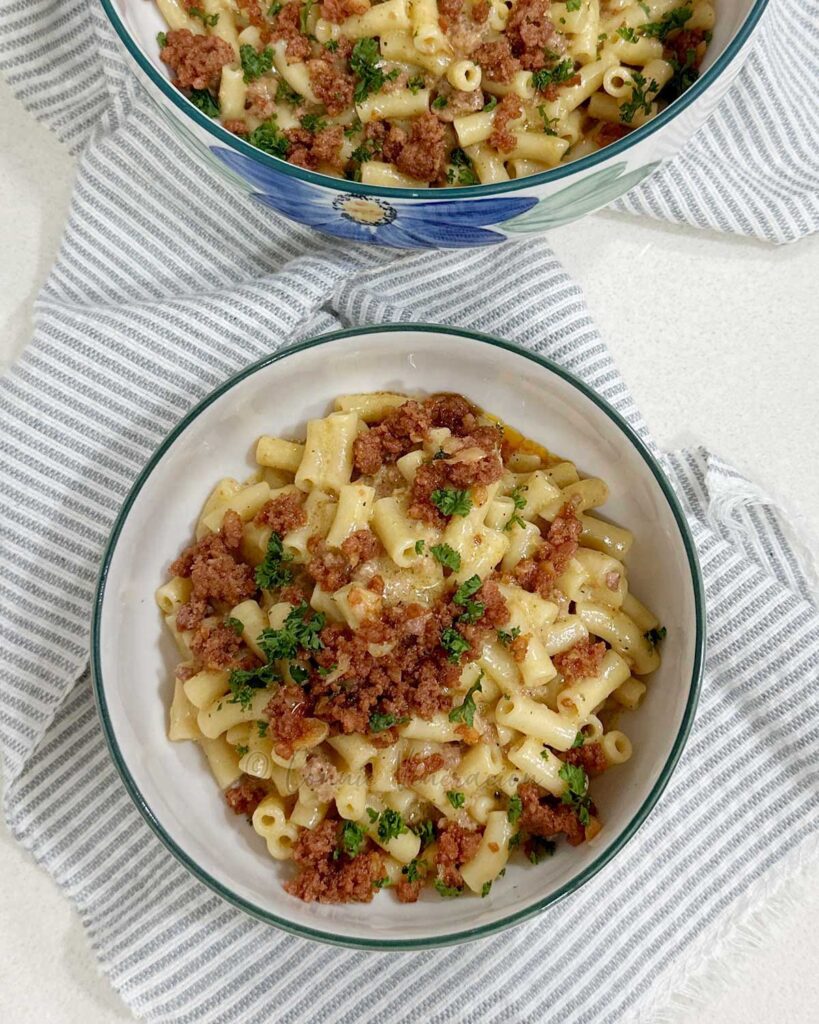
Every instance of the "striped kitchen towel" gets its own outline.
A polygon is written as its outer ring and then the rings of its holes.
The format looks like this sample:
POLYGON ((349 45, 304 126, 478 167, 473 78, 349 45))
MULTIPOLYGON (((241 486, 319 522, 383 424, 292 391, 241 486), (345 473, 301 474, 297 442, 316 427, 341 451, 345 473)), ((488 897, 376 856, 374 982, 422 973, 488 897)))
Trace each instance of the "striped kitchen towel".
POLYGON ((528 1024, 621 1020, 637 1012, 656 1024, 671 977, 684 977, 705 928, 729 933, 756 887, 783 885, 801 861, 817 851, 819 708, 812 693, 819 675, 819 616, 807 566, 787 534, 787 522, 761 492, 703 450, 662 456, 690 519, 706 580, 711 638, 701 709, 681 764, 649 822, 613 862, 578 893, 530 923, 476 944, 429 952, 380 954, 334 949, 285 935, 238 913, 189 876, 154 836, 130 802, 107 755, 94 708, 87 671, 90 609, 98 565, 109 529, 128 488, 166 432, 201 397, 248 362, 298 338, 337 327, 392 321, 432 320, 503 335, 561 362, 612 402, 645 438, 645 427, 574 285, 542 239, 503 247, 504 279, 487 272, 495 252, 401 253, 351 246, 275 220, 243 198, 215 207, 219 183, 210 170, 196 165, 142 97, 96 7, 73 0, 4 3, 0 46, 10 77, 29 106, 81 151, 70 217, 57 262, 37 301, 35 336, 16 367, 0 382, 0 620, 4 654, 0 669, 0 744, 5 782, 4 811, 10 828, 76 903, 104 972, 137 1015, 154 1022, 356 1023, 371 1020, 528 1024))

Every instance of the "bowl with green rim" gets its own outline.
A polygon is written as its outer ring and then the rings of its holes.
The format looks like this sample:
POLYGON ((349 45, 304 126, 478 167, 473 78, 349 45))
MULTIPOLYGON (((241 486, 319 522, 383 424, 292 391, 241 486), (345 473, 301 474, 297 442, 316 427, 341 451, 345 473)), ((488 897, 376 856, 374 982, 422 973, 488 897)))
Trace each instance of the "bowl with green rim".
POLYGON ((649 816, 670 779, 692 725, 702 673, 705 632, 703 585, 693 540, 678 499, 651 450, 618 413, 582 381, 537 354, 485 335, 430 325, 398 325, 336 332, 280 350, 243 369, 190 411, 161 444, 134 485, 116 521, 103 559, 92 622, 92 663, 94 688, 105 739, 127 790, 151 828, 193 875, 237 908, 294 934, 342 945, 380 949, 427 948, 482 937, 525 920, 577 890, 617 855, 649 816), (167 740, 167 720, 177 656, 153 597, 171 562, 190 538, 204 498, 220 477, 247 477, 255 468, 252 448, 260 435, 302 436, 307 419, 326 414, 337 395, 386 389, 411 394, 456 391, 577 465, 582 475, 602 476, 611 489, 604 516, 633 530, 636 540, 627 560, 632 591, 658 614, 667 630, 661 666, 651 678, 645 702, 619 724, 633 742, 633 758, 595 780, 593 794, 605 827, 596 837, 576 848, 560 843, 554 856, 536 866, 516 857, 488 896, 444 900, 431 887, 415 905, 400 904, 388 890, 377 894, 372 903, 331 906, 300 902, 281 888, 293 865, 271 860, 263 840, 228 808, 197 745, 167 740))

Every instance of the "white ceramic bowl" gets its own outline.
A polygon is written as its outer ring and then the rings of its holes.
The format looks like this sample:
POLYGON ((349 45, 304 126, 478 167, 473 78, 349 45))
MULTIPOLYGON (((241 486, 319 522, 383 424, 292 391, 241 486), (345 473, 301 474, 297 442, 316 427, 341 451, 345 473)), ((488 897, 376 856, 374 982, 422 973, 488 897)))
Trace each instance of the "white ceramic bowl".
POLYGON ((197 877, 234 905, 268 922, 313 939, 382 949, 427 947, 479 937, 522 920, 578 888, 614 856, 641 825, 660 796, 679 757, 693 719, 702 667, 705 629, 701 580, 693 543, 676 497, 652 456, 620 416, 578 380, 534 354, 490 338, 432 326, 405 325, 344 332, 317 338, 264 358, 224 384, 188 414, 156 452, 127 499, 112 532, 101 573, 93 623, 92 659, 96 696, 107 742, 127 789, 156 834, 197 877), (288 435, 302 430, 308 418, 323 415, 337 394, 385 389, 407 392, 458 391, 577 464, 581 473, 603 476, 612 490, 604 514, 632 529, 637 538, 629 558, 629 581, 667 627, 662 666, 653 678, 645 704, 623 724, 635 747, 633 759, 595 781, 595 798, 606 826, 598 837, 576 849, 560 843, 555 857, 537 866, 516 862, 486 899, 443 900, 431 890, 415 905, 402 905, 386 892, 367 905, 308 905, 288 895, 280 885, 286 869, 268 856, 263 840, 229 810, 196 745, 167 741, 166 722, 176 656, 152 597, 169 563, 191 535, 204 496, 217 478, 251 473, 254 440, 263 433, 288 435))
POLYGON ((752 33, 769 0, 718 0, 717 22, 699 80, 658 116, 619 141, 591 155, 540 174, 492 185, 417 191, 364 185, 308 171, 266 154, 227 131, 196 108, 169 81, 168 70, 159 59, 156 34, 165 27, 155 4, 145 0, 101 0, 102 6, 131 59, 134 70, 161 113, 196 160, 204 162, 220 174, 228 188, 238 188, 281 214, 337 237, 394 247, 443 248, 488 245, 531 236, 574 220, 617 199, 651 173, 662 160, 674 155, 704 122, 737 73, 747 53, 752 33))

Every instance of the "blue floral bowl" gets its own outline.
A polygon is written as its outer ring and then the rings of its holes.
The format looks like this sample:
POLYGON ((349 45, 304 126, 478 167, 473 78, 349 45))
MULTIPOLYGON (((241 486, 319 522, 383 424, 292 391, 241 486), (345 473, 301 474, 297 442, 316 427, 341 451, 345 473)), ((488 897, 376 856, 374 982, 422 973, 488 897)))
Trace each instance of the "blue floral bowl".
POLYGON ((455 248, 491 245, 544 232, 577 219, 614 201, 652 173, 660 162, 674 155, 703 123, 739 71, 751 44, 751 36, 769 0, 720 0, 715 30, 699 80, 659 115, 624 138, 592 154, 540 174, 490 185, 422 190, 365 185, 309 171, 267 154, 227 131, 200 111, 173 86, 159 58, 156 35, 164 26, 156 5, 142 0, 101 0, 102 6, 126 50, 141 81, 167 121, 196 158, 218 171, 225 182, 281 215, 335 237, 396 248, 455 248))

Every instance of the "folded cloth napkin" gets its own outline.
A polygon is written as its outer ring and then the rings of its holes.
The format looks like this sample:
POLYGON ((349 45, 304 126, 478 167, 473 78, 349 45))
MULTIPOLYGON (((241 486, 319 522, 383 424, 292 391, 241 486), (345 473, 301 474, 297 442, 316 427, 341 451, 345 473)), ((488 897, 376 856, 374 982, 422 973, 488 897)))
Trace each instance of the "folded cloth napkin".
POLYGON ((131 803, 105 751, 87 676, 89 616, 98 565, 110 526, 132 481, 169 428, 202 396, 248 362, 294 340, 340 326, 426 319, 500 334, 564 364, 615 405, 650 444, 643 423, 586 310, 583 298, 542 239, 503 247, 504 279, 490 272, 500 252, 401 253, 344 244, 276 219, 243 198, 214 204, 220 181, 194 163, 143 98, 96 6, 74 1, 4 4, 0 44, 9 76, 30 108, 81 151, 75 193, 58 260, 37 302, 35 338, 0 386, 0 618, 5 654, 0 670, 0 746, 5 780, 4 811, 11 830, 75 901, 102 967, 135 1014, 153 1022, 456 1021, 621 1021, 630 1011, 648 1012, 673 971, 683 971, 696 936, 712 922, 722 928, 751 886, 787 880, 794 862, 815 849, 819 818, 815 755, 819 710, 810 692, 819 668, 819 617, 805 566, 777 510, 762 493, 704 450, 661 455, 691 523, 706 580, 711 640, 701 707, 681 765, 649 823, 608 867, 578 893, 530 923, 478 943, 429 952, 380 954, 334 949, 283 934, 235 911, 188 875, 158 841, 131 803))

